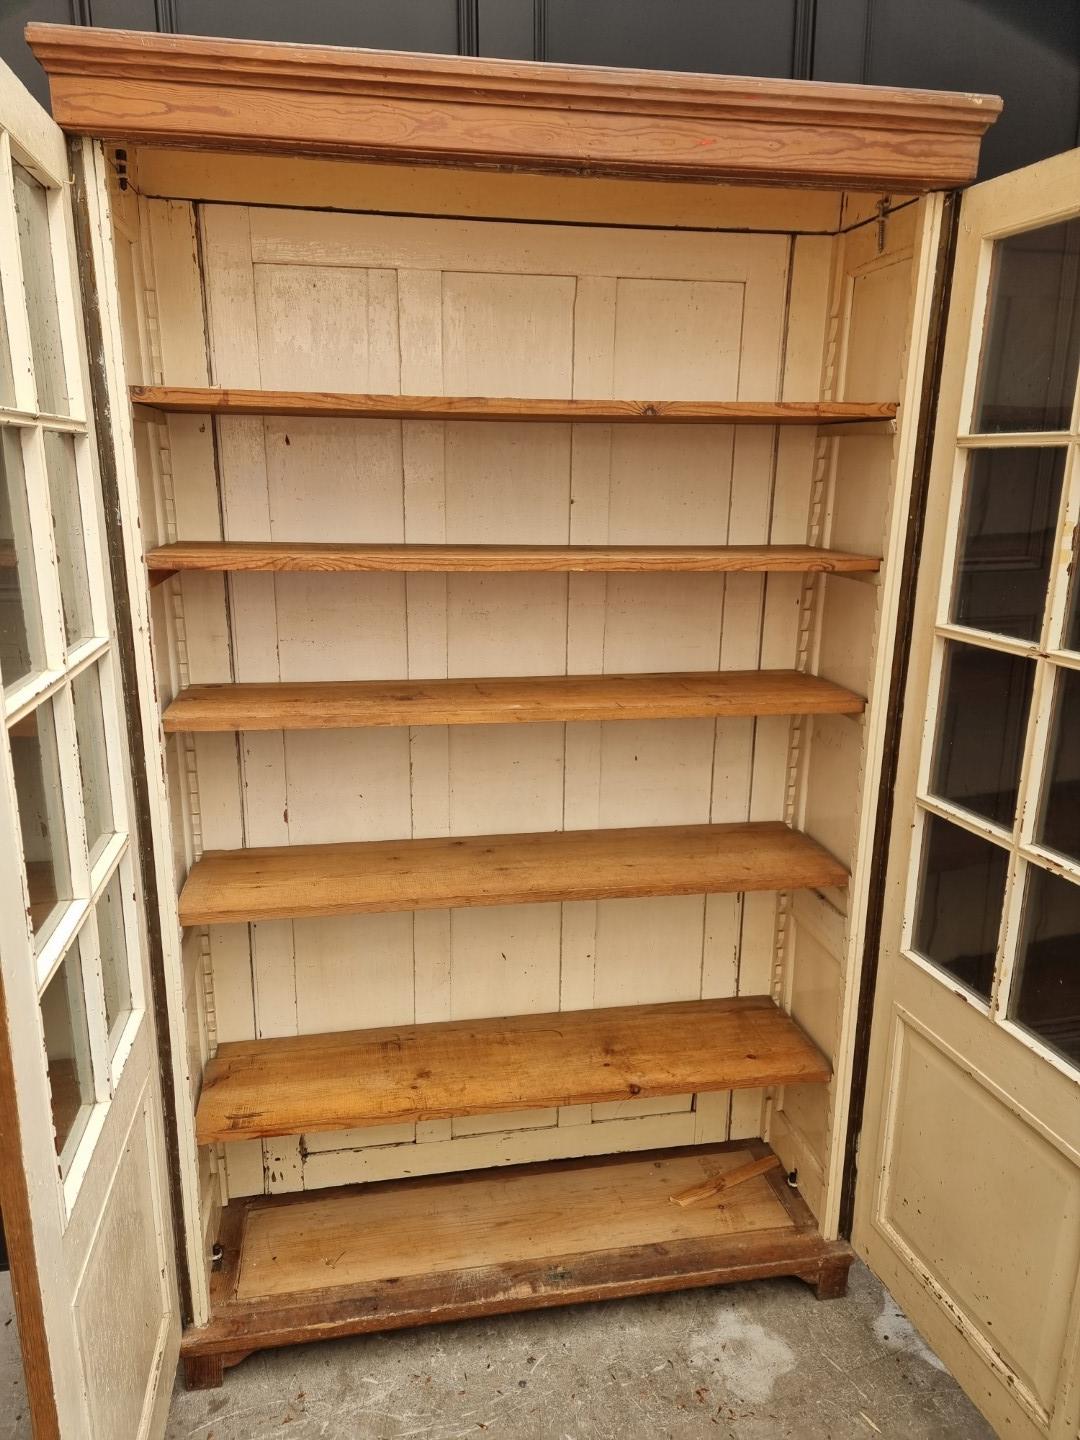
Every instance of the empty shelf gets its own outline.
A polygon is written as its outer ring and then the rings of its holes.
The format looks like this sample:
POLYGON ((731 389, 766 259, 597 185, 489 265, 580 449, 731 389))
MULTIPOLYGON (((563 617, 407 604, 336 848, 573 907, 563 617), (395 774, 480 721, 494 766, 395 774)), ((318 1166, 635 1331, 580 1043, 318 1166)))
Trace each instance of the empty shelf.
POLYGON ((792 670, 761 671, 387 681, 194 685, 182 691, 165 710, 163 720, 166 732, 208 732, 329 729, 353 727, 661 719, 697 717, 862 712, 865 702, 858 695, 826 680, 792 670))
POLYGON ((802 545, 681 546, 665 545, 574 546, 568 545, 364 544, 189 541, 155 547, 145 555, 152 585, 180 571, 335 572, 466 572, 489 573, 530 572, 566 573, 607 572, 874 572, 880 568, 880 558, 802 545))
POLYGON ((189 1387, 220 1385, 224 1368, 263 1348, 523 1310, 782 1275, 799 1276, 824 1297, 843 1294, 853 1253, 843 1241, 823 1241, 811 1213, 780 1167, 741 1184, 720 1203, 683 1209, 670 1203, 671 1193, 772 1153, 754 1138, 725 1144, 548 1162, 283 1195, 235 1198, 224 1208, 218 1233, 223 1261, 211 1277, 210 1322, 184 1333, 182 1351, 189 1387))
POLYGON ((169 413, 386 419, 681 424, 838 424, 892 420, 899 406, 891 402, 781 402, 642 400, 424 396, 150 386, 130 390, 132 402, 169 413))
POLYGON ((830 1064, 793 1021, 767 995, 446 1022, 222 1044, 205 1072, 196 1121, 199 1144, 561 1106, 794 1083, 824 1083, 830 1078, 830 1064))
POLYGON ((586 830, 463 837, 447 837, 208 851, 193 865, 179 898, 180 919, 184 926, 364 913, 573 900, 844 886, 848 877, 845 868, 815 841, 777 821, 754 823, 586 830))

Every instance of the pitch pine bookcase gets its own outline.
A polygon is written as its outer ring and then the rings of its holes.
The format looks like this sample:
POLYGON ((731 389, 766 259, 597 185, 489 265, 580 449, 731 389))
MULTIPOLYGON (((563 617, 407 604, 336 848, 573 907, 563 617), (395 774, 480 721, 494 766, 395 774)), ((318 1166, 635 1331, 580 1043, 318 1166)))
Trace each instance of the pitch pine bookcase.
MULTIPOLYGON (((921 537, 955 529, 927 487, 959 200, 1000 103, 991 97, 328 49, 31 25, 87 218, 80 240, 100 464, 116 475, 117 610, 133 634, 128 685, 151 935, 148 1000, 157 1018, 188 1384, 210 1386, 253 1350, 366 1331, 768 1276, 798 1276, 827 1298, 846 1288, 859 1128, 902 1113, 905 1073, 869 1046, 874 959, 899 894, 892 855, 909 853, 914 799, 895 806, 905 683, 918 727, 928 689, 915 615, 921 537), (693 1204, 672 1199, 709 1181, 714 1193, 693 1204)), ((979 982, 958 969, 940 993, 950 1005, 979 982)))

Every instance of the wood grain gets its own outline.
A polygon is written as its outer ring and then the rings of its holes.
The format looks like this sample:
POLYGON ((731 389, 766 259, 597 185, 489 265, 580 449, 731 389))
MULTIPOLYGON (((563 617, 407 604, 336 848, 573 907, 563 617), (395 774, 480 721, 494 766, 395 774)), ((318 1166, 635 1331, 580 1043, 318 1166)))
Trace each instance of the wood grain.
MULTIPOLYGON (((709 1207, 659 1220, 668 1185, 700 1181, 709 1163, 700 1153, 655 1158, 648 1154, 619 1165, 575 1165, 556 1170, 542 1165, 513 1178, 497 1168, 440 1184, 382 1187, 311 1196, 308 1206, 253 1208, 248 1222, 236 1294, 239 1301, 286 1296, 325 1286, 370 1284, 386 1276, 413 1277, 550 1258, 554 1246, 564 1255, 579 1255, 606 1249, 783 1228, 791 1223, 775 1191, 763 1180, 733 1198, 728 1208, 709 1207)), ((715 1168, 723 1174, 741 1168, 750 1151, 733 1149, 716 1157, 715 1168)))
POLYGON ((315 154, 544 172, 715 180, 723 179, 912 190, 963 185, 976 175, 980 137, 1002 108, 996 97, 874 87, 406 54, 32 24, 25 31, 33 51, 49 75, 53 117, 69 132, 140 142, 315 154))
POLYGON ((155 547, 145 556, 152 583, 181 571, 332 572, 478 573, 799 572, 863 573, 878 571, 881 561, 877 557, 800 545, 740 545, 718 546, 668 545, 576 545, 354 544, 235 541, 186 541, 155 547))
POLYGON ((383 681, 224 684, 193 686, 181 691, 165 710, 162 723, 167 733, 335 729, 339 728, 659 719, 725 716, 862 713, 864 698, 827 680, 792 670, 728 672, 383 681))
POLYGON ((221 1384, 222 1370, 255 1350, 339 1336, 783 1275, 800 1277, 823 1295, 841 1295, 854 1252, 843 1242, 822 1240, 807 1205, 776 1171, 737 1191, 723 1208, 680 1212, 665 1197, 689 1177, 770 1155, 767 1145, 758 1140, 548 1163, 287 1195, 236 1199, 224 1210, 219 1236, 224 1258, 212 1281, 210 1323, 185 1333, 182 1348, 188 1387, 221 1384))
POLYGON ((848 877, 843 865, 808 837, 778 822, 559 831, 511 835, 466 836, 208 851, 192 867, 179 899, 182 925, 235 923, 273 919, 574 900, 844 886, 848 877))
POLYGON ((206 1069, 195 1121, 199 1144, 523 1110, 792 1083, 826 1083, 830 1065, 803 1032, 767 995, 447 1022, 224 1043, 206 1069))
POLYGON ((132 403, 170 413, 457 421, 493 421, 668 425, 703 424, 799 425, 876 423, 894 418, 899 406, 892 402, 792 402, 700 401, 387 395, 157 386, 134 386, 129 389, 132 403))

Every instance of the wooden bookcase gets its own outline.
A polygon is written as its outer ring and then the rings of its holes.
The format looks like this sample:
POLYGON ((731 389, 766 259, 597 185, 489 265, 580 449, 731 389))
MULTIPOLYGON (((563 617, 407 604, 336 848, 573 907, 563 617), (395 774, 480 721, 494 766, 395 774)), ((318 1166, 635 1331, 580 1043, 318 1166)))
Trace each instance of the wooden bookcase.
POLYGON ((945 189, 970 179, 992 105, 982 98, 145 37, 33 28, 64 127, 124 145, 123 173, 112 171, 111 247, 119 287, 160 726, 159 871, 193 1316, 183 1346, 190 1384, 220 1384, 224 1367, 265 1346, 472 1315, 786 1273, 841 1294, 852 1254, 838 1232, 861 969, 899 609, 909 580, 910 507, 945 189), (707 1204, 681 1208, 670 1197, 708 1176, 776 1155, 777 1163, 707 1204))

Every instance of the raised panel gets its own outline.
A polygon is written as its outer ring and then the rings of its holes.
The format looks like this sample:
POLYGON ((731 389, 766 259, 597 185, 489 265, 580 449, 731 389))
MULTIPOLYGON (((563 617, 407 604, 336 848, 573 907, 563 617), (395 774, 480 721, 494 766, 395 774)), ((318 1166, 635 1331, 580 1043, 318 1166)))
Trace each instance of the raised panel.
POLYGON ((121 1436, 142 1440, 148 1418, 143 1413, 148 1377, 154 1373, 169 1323, 169 1304, 163 1281, 168 1266, 163 1246, 164 1222, 153 1177, 158 1172, 153 1092, 147 1091, 136 1113, 74 1295, 75 1324, 83 1363, 90 1430, 93 1440, 114 1440, 121 1436))
POLYGON ((810 735, 804 785, 804 829, 848 865, 852 863, 858 813, 861 745, 862 737, 860 728, 846 717, 832 716, 813 716, 808 723, 810 735))
POLYGON ((879 1222, 923 1265, 962 1317, 1029 1391, 1044 1412, 1050 1409, 1057 1384, 1080 1257, 1080 1169, 982 1083, 971 1066, 956 1064, 951 1056, 900 1017, 897 1025, 882 1187, 878 1203, 879 1222))
POLYGON ((617 282, 613 375, 615 396, 630 398, 649 396, 658 399, 734 399, 737 395, 745 292, 743 283, 730 282, 621 278, 617 282))
POLYGON ((575 283, 572 275, 456 273, 449 270, 443 274, 441 297, 445 393, 468 395, 566 396, 570 393, 575 283))
POLYGON ((255 311, 259 328, 258 366, 264 388, 294 388, 299 384, 314 390, 344 389, 379 393, 396 391, 397 331, 397 277, 394 271, 342 267, 255 265, 253 281, 255 311), (281 325, 281 315, 289 315, 288 326, 281 325))

